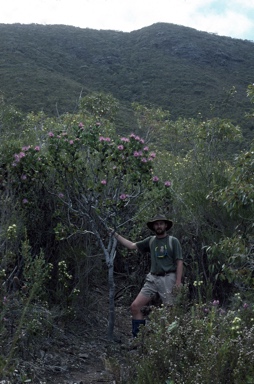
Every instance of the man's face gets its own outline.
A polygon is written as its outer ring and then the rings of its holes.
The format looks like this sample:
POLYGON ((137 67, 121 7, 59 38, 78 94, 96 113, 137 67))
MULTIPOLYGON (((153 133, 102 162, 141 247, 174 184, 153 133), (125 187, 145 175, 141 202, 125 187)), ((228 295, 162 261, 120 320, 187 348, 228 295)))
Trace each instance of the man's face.
POLYGON ((157 236, 158 235, 164 235, 166 232, 167 226, 166 222, 162 220, 163 221, 155 221, 153 225, 154 230, 157 236))

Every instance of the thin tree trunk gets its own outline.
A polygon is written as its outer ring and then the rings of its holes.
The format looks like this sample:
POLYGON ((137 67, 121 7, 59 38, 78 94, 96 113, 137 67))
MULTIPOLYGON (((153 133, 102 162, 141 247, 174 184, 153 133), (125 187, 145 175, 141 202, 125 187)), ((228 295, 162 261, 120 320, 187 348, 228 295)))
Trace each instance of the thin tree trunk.
POLYGON ((113 335, 115 320, 115 304, 114 300, 115 294, 114 272, 114 266, 113 259, 112 261, 108 267, 108 272, 109 292, 109 316, 108 335, 109 339, 111 340, 113 339, 113 335))

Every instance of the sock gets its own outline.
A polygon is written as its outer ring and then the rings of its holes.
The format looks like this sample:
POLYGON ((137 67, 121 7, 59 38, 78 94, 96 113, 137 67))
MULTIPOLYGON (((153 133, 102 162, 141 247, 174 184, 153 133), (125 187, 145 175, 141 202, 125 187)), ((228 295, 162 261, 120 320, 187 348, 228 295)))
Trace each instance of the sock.
POLYGON ((145 325, 145 320, 142 320, 132 319, 132 331, 133 337, 137 337, 137 335, 139 331, 139 326, 141 325, 145 325))

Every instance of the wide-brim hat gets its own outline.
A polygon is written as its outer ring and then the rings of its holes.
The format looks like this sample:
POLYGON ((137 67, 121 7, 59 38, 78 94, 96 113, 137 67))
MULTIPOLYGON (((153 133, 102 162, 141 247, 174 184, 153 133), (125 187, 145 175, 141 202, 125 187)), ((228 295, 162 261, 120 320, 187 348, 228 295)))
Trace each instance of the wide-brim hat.
POLYGON ((147 225, 150 230, 154 230, 153 227, 154 222, 159 221, 165 221, 167 225, 166 231, 167 230, 169 230, 173 225, 173 221, 172 221, 168 219, 167 219, 165 215, 159 214, 158 216, 157 214, 154 218, 147 222, 147 225))

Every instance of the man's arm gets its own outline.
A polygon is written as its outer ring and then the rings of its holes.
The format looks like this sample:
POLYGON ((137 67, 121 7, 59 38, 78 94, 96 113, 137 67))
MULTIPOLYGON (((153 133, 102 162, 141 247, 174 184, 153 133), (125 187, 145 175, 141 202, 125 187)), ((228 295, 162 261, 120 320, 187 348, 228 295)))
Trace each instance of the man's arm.
POLYGON ((115 232, 113 234, 114 236, 122 245, 131 250, 136 250, 137 248, 137 247, 136 243, 134 243, 127 239, 115 232))
POLYGON ((177 265, 176 274, 176 284, 174 284, 178 287, 181 286, 182 282, 183 268, 183 260, 181 259, 177 259, 179 260, 176 260, 177 265))

